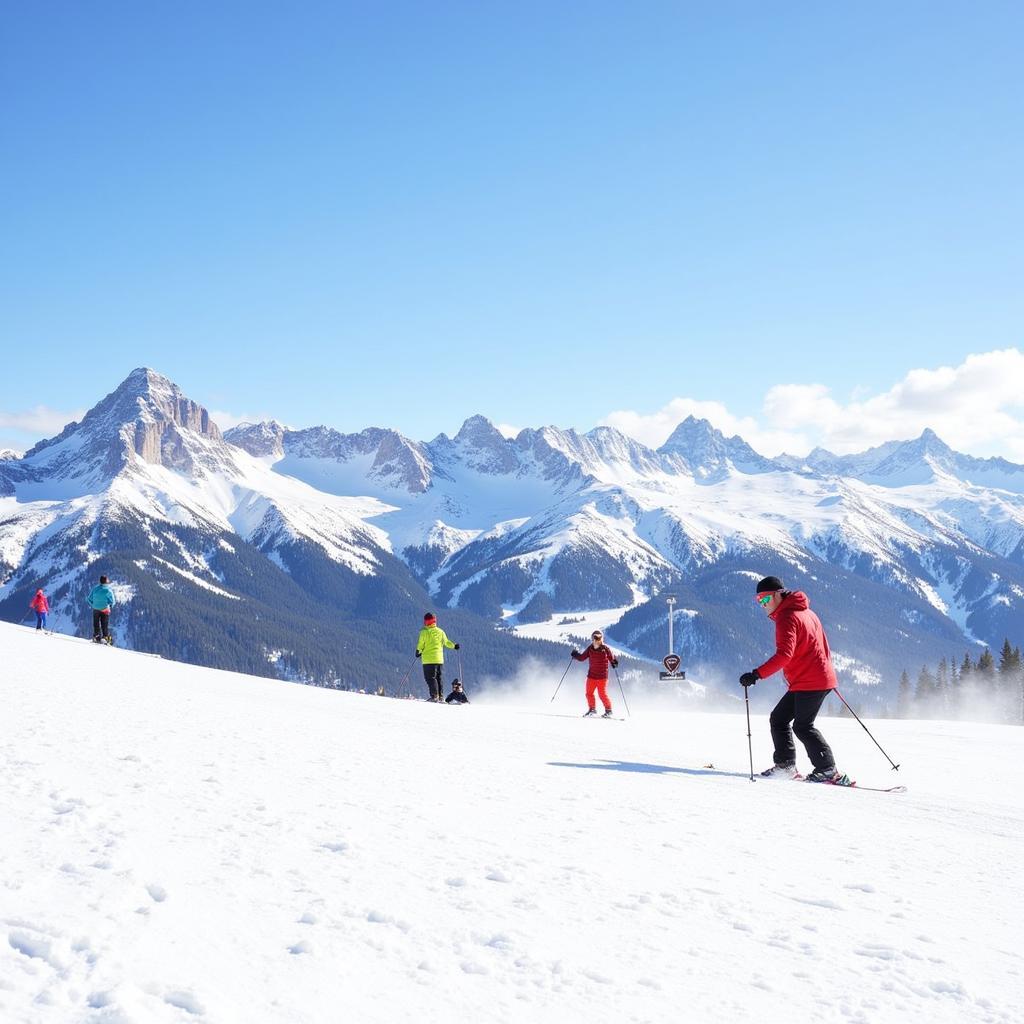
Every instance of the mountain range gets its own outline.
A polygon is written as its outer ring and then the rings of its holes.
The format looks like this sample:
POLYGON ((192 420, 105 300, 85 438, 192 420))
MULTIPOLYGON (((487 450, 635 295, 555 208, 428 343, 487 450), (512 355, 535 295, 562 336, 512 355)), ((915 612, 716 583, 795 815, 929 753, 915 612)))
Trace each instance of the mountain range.
POLYGON ((656 451, 607 426, 584 432, 547 426, 506 437, 482 415, 469 418, 455 436, 417 442, 381 426, 348 435, 322 425, 294 430, 272 420, 221 431, 205 409, 152 369, 138 369, 82 418, 20 456, 0 455, 0 618, 18 621, 37 585, 49 592, 57 629, 82 632, 84 594, 99 570, 116 579, 121 600, 114 622, 125 644, 178 659, 330 685, 401 687, 423 609, 442 609, 445 629, 471 641, 477 677, 512 675, 527 654, 551 663, 565 652, 531 637, 570 635, 544 626, 597 610, 615 610, 608 639, 652 663, 667 652, 665 592, 677 594, 675 646, 693 678, 727 677, 760 661, 771 646, 771 631, 752 601, 753 580, 770 573, 809 593, 828 630, 842 681, 867 701, 889 699, 900 670, 1024 633, 1024 467, 999 459, 977 459, 951 450, 933 432, 842 457, 817 448, 806 457, 762 457, 740 437, 726 437, 704 420, 688 417, 656 451))

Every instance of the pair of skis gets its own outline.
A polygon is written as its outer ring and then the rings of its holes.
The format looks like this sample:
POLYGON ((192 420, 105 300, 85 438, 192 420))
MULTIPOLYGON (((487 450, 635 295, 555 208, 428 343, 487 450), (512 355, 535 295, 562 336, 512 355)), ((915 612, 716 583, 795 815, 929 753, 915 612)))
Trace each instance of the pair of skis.
MULTIPOLYGON (((854 788, 864 791, 887 793, 903 793, 907 792, 907 787, 902 785, 891 787, 877 787, 861 786, 844 773, 833 780, 823 780, 814 784, 846 788, 854 788)), ((808 782, 807 777, 799 774, 793 776, 792 781, 808 782)))

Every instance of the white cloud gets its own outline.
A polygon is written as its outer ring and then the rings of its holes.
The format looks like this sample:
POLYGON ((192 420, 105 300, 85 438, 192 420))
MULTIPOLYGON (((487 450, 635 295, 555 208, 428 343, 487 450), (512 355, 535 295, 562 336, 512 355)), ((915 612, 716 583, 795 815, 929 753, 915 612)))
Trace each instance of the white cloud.
POLYGON ((763 417, 736 417, 723 404, 679 397, 651 415, 626 410, 613 412, 601 422, 618 428, 654 448, 663 443, 679 422, 689 415, 705 418, 728 435, 739 434, 765 456, 786 452, 802 456, 817 444, 839 454, 857 452, 886 441, 914 438, 929 427, 955 449, 977 455, 998 455, 1024 463, 1024 351, 1012 348, 967 356, 959 366, 913 370, 886 391, 872 396, 859 388, 849 402, 838 401, 826 386, 819 384, 785 384, 772 387, 763 398, 763 417))
POLYGON ((19 431, 41 438, 59 434, 67 424, 82 418, 85 413, 84 409, 69 412, 51 409, 43 404, 27 411, 7 413, 0 411, 0 429, 19 431))
POLYGON ((496 423, 495 427, 504 438, 513 439, 520 433, 522 428, 503 423, 496 423))
POLYGON ((787 451, 795 452, 809 449, 813 446, 803 434, 783 424, 777 429, 751 417, 739 417, 732 414, 722 403, 677 397, 652 415, 625 410, 610 413, 601 423, 618 429, 652 448, 656 448, 665 442, 677 425, 691 415, 699 419, 706 419, 727 436, 740 435, 757 450, 766 454, 787 451))

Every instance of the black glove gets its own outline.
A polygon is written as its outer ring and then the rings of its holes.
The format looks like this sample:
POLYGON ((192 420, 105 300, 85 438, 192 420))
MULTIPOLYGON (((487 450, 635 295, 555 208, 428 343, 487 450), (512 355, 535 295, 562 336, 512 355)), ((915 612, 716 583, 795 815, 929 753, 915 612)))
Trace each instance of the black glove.
POLYGON ((460 649, 460 645, 459 643, 455 643, 454 646, 454 650, 458 651, 460 649))
POLYGON ((619 663, 617 658, 615 658, 611 660, 611 664, 613 668, 617 668, 618 664, 619 663))
POLYGON ((421 652, 417 650, 415 653, 415 658, 418 659, 421 657, 421 652))
POLYGON ((756 684, 760 677, 756 671, 751 671, 741 675, 739 681, 743 687, 748 687, 756 684))
POLYGON ((571 657, 577 657, 579 654, 578 649, 577 651, 574 647, 571 651, 571 657))

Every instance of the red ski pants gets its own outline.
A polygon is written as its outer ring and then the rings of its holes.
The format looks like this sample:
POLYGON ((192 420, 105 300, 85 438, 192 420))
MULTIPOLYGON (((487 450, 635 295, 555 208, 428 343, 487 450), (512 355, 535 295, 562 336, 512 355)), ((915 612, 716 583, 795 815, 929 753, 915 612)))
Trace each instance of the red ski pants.
POLYGON ((611 710, 612 706, 611 702, 607 694, 607 679, 588 677, 586 681, 586 696, 589 708, 593 711, 596 707, 595 700, 595 691, 600 698, 606 710, 611 710))

